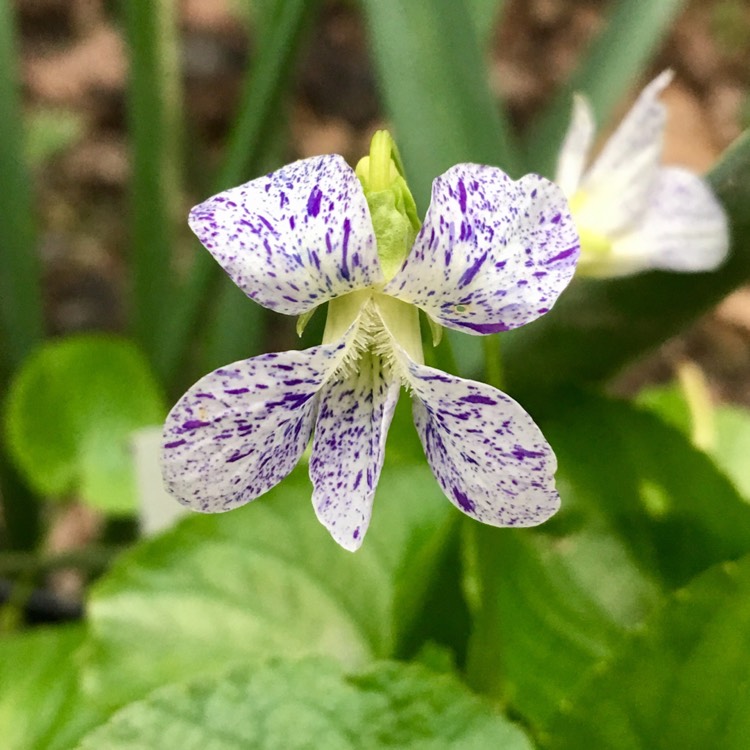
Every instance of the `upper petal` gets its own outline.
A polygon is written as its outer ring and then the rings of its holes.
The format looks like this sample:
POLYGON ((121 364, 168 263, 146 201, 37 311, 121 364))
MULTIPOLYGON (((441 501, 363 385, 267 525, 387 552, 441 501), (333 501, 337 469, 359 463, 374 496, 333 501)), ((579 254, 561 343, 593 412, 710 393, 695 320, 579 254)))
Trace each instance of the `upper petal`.
POLYGON ((712 270, 722 263, 728 252, 729 238, 726 214, 706 182, 698 176, 681 168, 661 168, 649 200, 649 206, 638 228, 615 241, 611 252, 602 264, 601 273, 609 276, 627 274, 649 269, 661 269, 682 272, 696 272, 712 270))
POLYGON ((335 344, 320 346, 305 350, 263 355, 220 368, 197 381, 172 409, 165 422, 162 455, 162 470, 166 487, 182 503, 202 512, 220 512, 239 506, 261 495, 280 481, 293 469, 309 440, 315 413, 316 395, 325 381, 342 360, 349 340, 345 339, 335 344))
POLYGON ((365 351, 358 362, 357 369, 348 376, 328 383, 321 394, 310 465, 310 477, 313 483, 313 504, 318 517, 339 544, 350 551, 358 549, 362 542, 370 521, 374 494, 383 463, 386 437, 400 390, 400 382, 383 363, 381 357, 365 351))
POLYGON ((660 94, 672 79, 672 71, 665 71, 644 89, 629 112, 607 142, 581 183, 582 199, 580 209, 576 211, 576 220, 588 230, 605 235, 617 234, 628 229, 639 220, 648 205, 649 197, 660 166, 663 146, 663 134, 666 118, 666 109, 659 99, 660 94))
POLYGON ((440 324, 470 333, 481 334, 511 329, 527 323, 548 311, 573 276, 579 251, 579 240, 565 197, 558 186, 537 175, 528 175, 515 182, 497 168, 463 163, 452 168, 433 182, 431 205, 411 252, 401 269, 385 288, 383 292, 418 306, 440 324))
POLYGON ((573 105, 571 121, 561 147, 557 163, 555 182, 560 186, 567 197, 572 198, 579 186, 586 162, 592 145, 596 127, 593 112, 587 98, 577 93, 573 99, 573 105))
POLYGON ((446 495, 457 508, 481 522, 495 526, 534 526, 546 520, 559 508, 559 497, 555 489, 554 474, 557 464, 553 451, 532 419, 513 399, 489 385, 456 377, 435 369, 411 362, 409 366, 409 379, 412 387, 415 424, 433 472, 446 495))
POLYGON ((341 156, 327 155, 300 160, 272 173, 216 195, 192 209, 189 220, 191 228, 236 284, 250 297, 263 306, 285 314, 301 314, 334 297, 382 280, 371 218, 362 188, 354 173, 341 156))

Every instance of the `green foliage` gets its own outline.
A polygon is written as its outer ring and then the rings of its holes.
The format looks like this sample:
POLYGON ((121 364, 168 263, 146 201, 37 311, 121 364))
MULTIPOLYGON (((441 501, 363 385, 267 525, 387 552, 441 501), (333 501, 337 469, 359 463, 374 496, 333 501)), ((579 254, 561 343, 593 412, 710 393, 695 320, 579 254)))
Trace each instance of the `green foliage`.
POLYGON ((474 529, 480 595, 468 673, 474 685, 503 699, 542 727, 597 663, 612 654, 627 633, 640 623, 663 595, 715 563, 740 556, 750 549, 750 508, 704 455, 700 454, 680 433, 627 405, 598 398, 571 395, 557 417, 543 425, 561 463, 558 475, 563 507, 557 517, 536 531, 497 530, 484 527, 474 529))
POLYGON ((82 733, 102 722, 107 717, 97 712, 82 696, 75 663, 76 653, 84 634, 80 626, 38 630, 11 638, 0 639, 0 722, 4 750, 65 750, 71 747, 82 733))
POLYGON ((161 422, 166 412, 159 390, 143 357, 132 343, 119 339, 93 335, 83 335, 48 342, 28 358, 13 380, 7 398, 4 429, 8 449, 29 483, 38 493, 61 499, 73 494, 93 506, 112 513, 132 513, 135 507, 134 479, 128 441, 133 429, 161 422))
POLYGON ((331 655, 347 666, 359 666, 371 658, 393 655, 419 608, 432 570, 438 562, 455 512, 432 481, 427 468, 396 464, 384 472, 366 545, 354 556, 336 546, 316 519, 310 503, 310 487, 302 468, 257 502, 231 513, 190 518, 173 532, 139 548, 122 558, 105 580, 95 587, 89 605, 92 633, 88 680, 95 693, 114 706, 162 683, 214 670, 237 659, 261 661, 273 656, 331 655), (118 672, 118 685, 109 684, 112 673, 118 672))
POLYGON ((244 668, 216 678, 167 687, 121 710, 105 725, 91 734, 78 746, 80 750, 134 750, 148 746, 208 750, 240 748, 300 750, 313 747, 340 750, 395 748, 433 749, 459 747, 467 750, 496 747, 508 750, 531 750, 531 746, 523 733, 466 690, 454 677, 437 675, 420 666, 380 662, 359 673, 347 676, 336 662, 318 659, 274 664, 257 670, 244 668))
POLYGON ((721 748, 725 750, 744 750, 750 730, 750 668, 747 655, 750 650, 750 557, 735 563, 727 563, 713 568, 686 587, 676 592, 613 657, 593 672, 586 684, 563 708, 551 723, 542 744, 544 748, 605 747, 612 750, 656 750, 721 748))

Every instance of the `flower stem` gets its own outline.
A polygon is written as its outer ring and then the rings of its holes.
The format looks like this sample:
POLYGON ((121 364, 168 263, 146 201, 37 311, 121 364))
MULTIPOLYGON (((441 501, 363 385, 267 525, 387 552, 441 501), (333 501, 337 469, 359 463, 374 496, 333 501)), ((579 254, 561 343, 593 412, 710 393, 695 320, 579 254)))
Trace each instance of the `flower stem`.
POLYGON ((485 381, 496 388, 501 389, 503 385, 503 376, 500 343, 497 334, 491 334, 483 337, 482 341, 485 361, 485 381))

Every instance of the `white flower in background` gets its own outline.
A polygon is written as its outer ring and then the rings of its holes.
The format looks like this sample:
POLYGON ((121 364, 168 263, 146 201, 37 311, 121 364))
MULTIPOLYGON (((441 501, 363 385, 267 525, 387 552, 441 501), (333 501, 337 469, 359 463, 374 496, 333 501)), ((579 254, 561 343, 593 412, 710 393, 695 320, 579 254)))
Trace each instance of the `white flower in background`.
POLYGON ((590 105, 583 96, 577 95, 574 100, 572 120, 559 155, 556 180, 568 197, 581 240, 580 273, 599 277, 625 275, 653 269, 687 272, 714 270, 725 259, 728 249, 727 221, 722 207, 704 180, 683 168, 661 166, 666 111, 658 96, 672 80, 672 71, 665 71, 645 88, 630 111, 587 170, 586 165, 595 133, 595 124, 590 105))
POLYGON ((496 167, 459 164, 434 180, 431 203, 421 230, 411 194, 392 160, 392 140, 381 131, 355 173, 339 155, 311 157, 209 199, 192 210, 189 223, 201 241, 245 294, 271 310, 307 318, 318 305, 329 302, 323 344, 306 350, 267 354, 222 367, 197 382, 173 408, 165 423, 162 462, 165 485, 180 502, 202 512, 221 512, 245 504, 272 488, 294 468, 315 431, 309 468, 317 517, 344 548, 358 549, 369 524, 374 493, 383 463, 386 436, 402 385, 412 393, 415 424, 434 474, 451 503, 476 520, 498 526, 531 526, 546 520, 560 505, 554 483, 555 455, 531 417, 509 397, 489 385, 460 378, 424 365, 418 313, 421 308, 434 324, 473 334, 493 333, 524 325, 548 311, 574 274, 580 244, 560 187, 534 174, 515 182, 496 167))

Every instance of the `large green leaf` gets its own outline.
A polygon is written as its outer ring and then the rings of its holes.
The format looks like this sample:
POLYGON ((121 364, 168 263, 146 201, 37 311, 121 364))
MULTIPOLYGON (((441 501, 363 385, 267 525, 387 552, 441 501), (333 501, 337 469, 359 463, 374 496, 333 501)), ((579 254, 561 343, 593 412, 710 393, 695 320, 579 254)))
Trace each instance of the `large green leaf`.
POLYGON ((274 664, 258 670, 238 669, 217 678, 163 688, 142 701, 127 706, 80 744, 78 750, 139 750, 146 747, 180 748, 184 750, 244 750, 324 748, 330 750, 409 748, 426 750, 443 748, 532 750, 523 733, 450 676, 434 674, 421 666, 383 662, 355 675, 346 675, 337 663, 318 659, 274 664))
POLYGON ((728 214, 732 239, 731 256, 722 267, 711 273, 685 274, 653 272, 627 278, 607 280, 576 279, 561 297, 551 312, 529 325, 503 335, 505 372, 510 389, 524 398, 533 398, 564 383, 579 383, 597 381, 611 377, 625 365, 674 335, 750 277, 750 160, 750 134, 744 134, 707 176, 728 214))
POLYGON ((507 701, 538 726, 543 726, 597 662, 613 654, 627 633, 640 623, 660 597, 716 562, 739 557, 750 550, 750 508, 705 455, 694 449, 685 436, 649 414, 642 413, 627 404, 581 395, 569 395, 566 406, 542 426, 559 458, 558 484, 563 504, 558 516, 537 530, 503 530, 480 528, 475 529, 476 574, 481 592, 470 649, 469 674, 473 685, 507 701))
POLYGON ((501 116, 488 86, 486 69, 472 18, 464 0, 411 2, 407 0, 363 0, 364 8, 383 97, 407 171, 409 184, 422 213, 429 204, 432 180, 455 163, 471 161, 501 166, 507 171, 518 174, 520 167, 519 152, 513 145, 508 124, 501 116))
POLYGON ((82 335, 46 343, 27 360, 12 382, 6 406, 5 435, 10 452, 31 486, 38 492, 59 498, 72 493, 91 505, 113 513, 134 512, 136 504, 132 461, 129 450, 129 437, 136 428, 161 422, 166 411, 157 385, 143 357, 132 344, 124 340, 96 335, 82 335))
POLYGON ((550 748, 606 748, 610 750, 702 750, 717 748, 724 750, 746 750, 750 734, 750 557, 736 563, 727 563, 712 569, 672 596, 666 605, 652 616, 638 634, 632 637, 605 666, 600 667, 578 694, 569 702, 551 724, 543 745, 550 748))
POLYGON ((259 661, 276 655, 328 654, 347 665, 358 665, 375 656, 388 656, 397 649, 418 609, 457 513, 443 497, 426 466, 387 465, 380 482, 373 521, 362 549, 353 555, 339 548, 316 519, 310 501, 311 490, 303 467, 260 500, 228 514, 190 517, 172 532, 127 554, 94 589, 89 606, 91 629, 88 683, 92 696, 115 706, 162 683, 216 670, 239 659, 259 661))
POLYGON ((3 750, 62 750, 69 747, 84 732, 107 718, 81 699, 75 655, 83 636, 83 629, 76 626, 37 630, 0 639, 0 722, 3 750))

